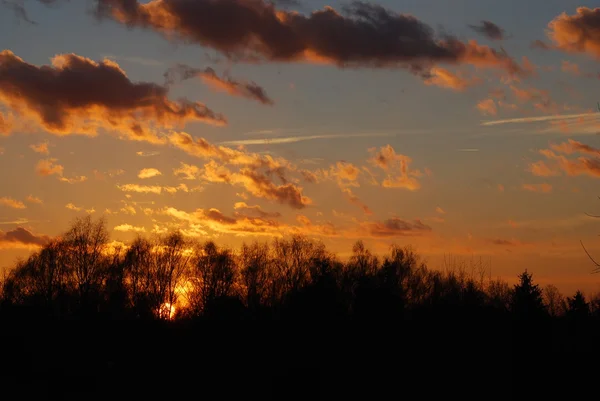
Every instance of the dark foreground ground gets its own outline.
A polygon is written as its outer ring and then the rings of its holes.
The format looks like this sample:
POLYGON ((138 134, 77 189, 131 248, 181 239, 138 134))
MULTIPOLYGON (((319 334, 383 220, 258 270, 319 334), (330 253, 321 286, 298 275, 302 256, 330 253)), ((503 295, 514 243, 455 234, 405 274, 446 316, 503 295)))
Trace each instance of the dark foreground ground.
POLYGON ((4 319, 0 324, 2 346, 0 388, 2 399, 70 400, 150 399, 171 400, 233 400, 430 399, 442 397, 446 399, 578 399, 592 389, 590 396, 597 393, 600 373, 600 338, 596 325, 576 326, 562 322, 543 323, 534 327, 508 322, 416 321, 394 324, 344 322, 311 324, 255 323, 151 323, 106 321, 93 323, 39 321, 35 323, 4 319))

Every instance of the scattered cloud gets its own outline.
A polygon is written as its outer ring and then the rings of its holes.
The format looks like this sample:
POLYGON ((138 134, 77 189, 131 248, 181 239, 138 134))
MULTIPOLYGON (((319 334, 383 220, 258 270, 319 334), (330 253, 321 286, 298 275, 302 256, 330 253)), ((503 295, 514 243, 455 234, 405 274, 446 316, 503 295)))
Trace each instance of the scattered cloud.
POLYGON ((43 204, 43 202, 40 198, 30 195, 26 198, 26 202, 38 204, 43 204))
POLYGON ((210 67, 203 69, 198 69, 183 64, 179 64, 171 68, 164 74, 168 85, 195 77, 199 78, 210 87, 218 91, 223 91, 228 93, 233 96, 237 96, 246 98, 257 101, 265 105, 273 105, 274 101, 267 95, 265 89, 252 81, 237 80, 229 76, 219 77, 215 71, 210 67))
POLYGON ((178 176, 183 179, 190 180, 194 180, 199 178, 201 174, 201 170, 199 167, 181 162, 180 167, 173 169, 174 175, 178 176))
POLYGON ((599 32, 600 20, 600 8, 591 9, 586 7, 577 7, 575 15, 569 15, 564 12, 552 20, 548 25, 547 35, 554 45, 553 47, 571 53, 584 53, 594 57, 600 57, 600 36, 599 32))
POLYGON ((69 178, 63 176, 64 171, 64 167, 56 162, 59 160, 53 158, 51 159, 44 159, 39 161, 36 166, 36 170, 37 174, 43 177, 47 176, 56 175, 59 181, 66 182, 71 184, 83 182, 87 180, 87 176, 74 176, 69 178))
POLYGON ((84 211, 89 214, 95 213, 95 209, 93 207, 89 209, 86 209, 83 207, 76 206, 76 205, 72 203, 69 203, 65 205, 65 208, 72 210, 77 212, 84 211))
POLYGON ((538 152, 542 155, 545 156, 546 160, 537 161, 529 164, 527 169, 534 175, 539 176, 555 176, 564 174, 571 176, 587 175, 596 178, 600 178, 600 150, 573 140, 559 144, 551 144, 551 149, 543 149, 538 152), (593 156, 591 157, 581 156, 575 159, 567 158, 564 154, 570 155, 576 153, 581 153, 593 156))
POLYGON ((43 143, 29 145, 31 146, 30 147, 34 152, 42 154, 49 155, 50 153, 49 149, 48 148, 48 142, 41 142, 43 143))
POLYGON ((145 228, 141 227, 133 226, 129 224, 120 224, 122 225, 115 226, 114 229, 115 231, 126 232, 135 232, 139 233, 146 232, 145 228))
POLYGON ((10 208, 19 209, 25 209, 27 206, 22 202, 9 197, 0 197, 0 205, 2 205, 10 208))
POLYGON ((162 174, 158 169, 152 168, 143 168, 138 174, 138 178, 142 179, 146 179, 162 175, 162 174))
POLYGON ((134 184, 116 185, 122 192, 132 192, 148 194, 150 193, 159 195, 165 192, 172 194, 179 192, 189 192, 189 188, 185 184, 181 184, 175 187, 171 186, 159 186, 153 185, 153 186, 134 184))
POLYGON ((61 165, 55 163, 59 160, 55 159, 45 159, 39 161, 36 166, 36 171, 38 175, 43 176, 47 176, 54 175, 61 176, 63 175, 64 167, 61 165))
POLYGON ((480 25, 468 25, 471 29, 485 36, 489 39, 494 40, 501 40, 505 39, 505 30, 500 27, 492 22, 487 20, 482 20, 480 25))
POLYGON ((480 101, 476 106, 476 107, 482 114, 486 115, 490 115, 494 116, 497 115, 498 110, 496 104, 494 100, 490 98, 480 101))
POLYGON ((423 81, 427 85, 432 85, 457 91, 464 91, 468 87, 481 83, 482 81, 476 78, 468 78, 464 77, 464 74, 458 73, 454 73, 446 69, 437 67, 438 68, 432 68, 428 77, 423 81))
POLYGON ((552 192, 553 187, 549 184, 545 183, 543 184, 523 184, 522 187, 523 190, 533 192, 548 193, 552 192))
POLYGON ((392 146, 388 144, 377 151, 376 147, 368 150, 374 155, 369 161, 373 165, 383 170, 388 174, 381 185, 386 188, 402 188, 414 191, 420 189, 421 185, 417 179, 423 175, 419 170, 411 170, 410 165, 413 160, 409 157, 401 154, 397 154, 392 146))
POLYGON ((440 207, 438 207, 440 206, 436 207, 435 211, 439 214, 446 214, 446 211, 440 207))

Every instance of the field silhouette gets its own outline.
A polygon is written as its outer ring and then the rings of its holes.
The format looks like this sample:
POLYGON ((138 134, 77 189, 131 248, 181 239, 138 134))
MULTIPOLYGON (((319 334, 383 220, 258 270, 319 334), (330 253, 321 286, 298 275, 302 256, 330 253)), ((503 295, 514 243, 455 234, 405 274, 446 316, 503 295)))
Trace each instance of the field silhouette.
POLYGON ((246 244, 237 250, 220 247, 213 242, 191 242, 178 232, 152 238, 138 238, 127 247, 114 247, 103 220, 94 221, 90 216, 73 221, 70 229, 25 260, 20 261, 3 277, 0 322, 2 345, 2 391, 22 398, 53 399, 195 399, 226 400, 403 399, 446 397, 464 399, 534 399, 563 396, 573 399, 587 393, 597 381, 600 334, 600 297, 587 298, 581 291, 566 298, 553 286, 539 288, 530 272, 523 272, 515 286, 490 278, 484 269, 468 269, 463 265, 442 272, 428 268, 411 248, 394 246, 380 259, 358 241, 349 260, 343 263, 320 243, 300 236, 246 244))

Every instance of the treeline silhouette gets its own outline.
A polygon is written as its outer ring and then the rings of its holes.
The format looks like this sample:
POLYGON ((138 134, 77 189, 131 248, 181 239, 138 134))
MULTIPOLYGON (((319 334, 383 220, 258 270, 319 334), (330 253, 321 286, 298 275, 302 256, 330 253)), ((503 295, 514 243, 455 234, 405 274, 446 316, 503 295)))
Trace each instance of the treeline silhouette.
POLYGON ((24 399, 34 395, 42 399, 104 399, 115 396, 137 399, 190 397, 198 399, 372 399, 449 397, 499 399, 521 399, 563 394, 572 398, 597 380, 598 369, 585 367, 600 356, 600 296, 587 297, 580 291, 566 298, 552 285, 542 289, 525 270, 515 286, 491 277, 485 266, 457 264, 443 271, 429 269, 411 247, 392 246, 387 255, 378 258, 358 240, 348 261, 342 262, 321 243, 301 236, 245 244, 236 251, 208 242, 191 241, 178 232, 150 238, 139 237, 125 248, 111 243, 104 220, 87 217, 75 220, 68 231, 14 266, 2 279, 0 314, 4 361, 1 372, 4 389, 17 389, 24 399))

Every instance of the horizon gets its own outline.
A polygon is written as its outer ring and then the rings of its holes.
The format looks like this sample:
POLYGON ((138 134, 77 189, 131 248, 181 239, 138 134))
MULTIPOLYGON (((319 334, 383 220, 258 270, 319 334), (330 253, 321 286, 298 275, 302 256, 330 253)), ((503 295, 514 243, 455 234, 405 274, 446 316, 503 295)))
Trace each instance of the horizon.
POLYGON ((593 184, 600 178, 600 111, 595 90, 600 88, 600 9, 591 1, 482 2, 475 0, 456 1, 450 9, 442 0, 398 3, 388 0, 365 3, 309 1, 185 1, 131 2, 132 10, 118 0, 0 2, 0 167, 4 172, 0 184, 0 267, 10 267, 68 229, 69 222, 86 214, 107 219, 111 240, 127 243, 136 238, 178 230, 191 240, 210 240, 236 250, 242 243, 302 234, 321 241, 344 260, 358 239, 379 256, 387 252, 392 244, 413 246, 431 269, 442 269, 445 257, 489 259, 494 277, 513 283, 525 269, 542 285, 555 284, 564 294, 600 292, 600 281, 583 246, 600 260, 600 219, 600 202, 593 184), (200 11, 222 19, 213 25, 200 11), (515 10, 521 10, 526 18, 514 18, 515 10))

